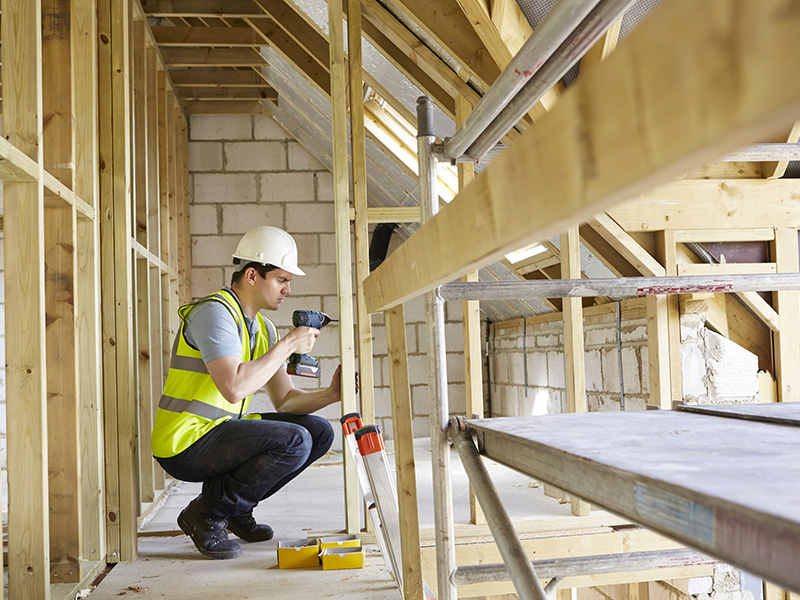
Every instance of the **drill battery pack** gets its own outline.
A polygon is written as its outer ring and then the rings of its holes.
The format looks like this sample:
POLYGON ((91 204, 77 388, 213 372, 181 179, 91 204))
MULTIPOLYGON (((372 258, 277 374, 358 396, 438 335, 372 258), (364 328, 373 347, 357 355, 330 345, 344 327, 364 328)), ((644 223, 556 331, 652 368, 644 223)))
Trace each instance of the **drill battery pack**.
POLYGON ((313 357, 307 354, 298 355, 296 354, 291 356, 287 364, 287 373, 290 375, 314 378, 319 378, 321 374, 321 369, 317 360, 313 357))

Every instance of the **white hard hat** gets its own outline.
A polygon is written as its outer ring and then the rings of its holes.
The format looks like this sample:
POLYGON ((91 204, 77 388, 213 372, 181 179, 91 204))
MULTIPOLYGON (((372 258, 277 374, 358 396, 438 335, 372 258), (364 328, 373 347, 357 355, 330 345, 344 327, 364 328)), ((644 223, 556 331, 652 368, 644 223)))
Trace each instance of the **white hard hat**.
POLYGON ((241 239, 233 255, 245 264, 249 262, 257 262, 263 265, 270 264, 296 275, 305 275, 304 271, 299 268, 297 264, 298 255, 296 243, 290 234, 283 230, 272 226, 263 226, 248 231, 241 239))

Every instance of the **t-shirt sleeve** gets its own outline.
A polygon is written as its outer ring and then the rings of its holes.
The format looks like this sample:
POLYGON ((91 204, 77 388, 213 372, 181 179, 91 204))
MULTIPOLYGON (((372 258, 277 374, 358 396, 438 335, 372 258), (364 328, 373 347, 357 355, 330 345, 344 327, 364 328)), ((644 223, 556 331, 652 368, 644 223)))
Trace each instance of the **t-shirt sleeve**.
POLYGON ((206 301, 197 306, 188 314, 185 334, 187 342, 200 351, 204 363, 226 356, 234 356, 241 359, 242 353, 242 344, 234 317, 226 307, 219 302, 213 301, 206 301))

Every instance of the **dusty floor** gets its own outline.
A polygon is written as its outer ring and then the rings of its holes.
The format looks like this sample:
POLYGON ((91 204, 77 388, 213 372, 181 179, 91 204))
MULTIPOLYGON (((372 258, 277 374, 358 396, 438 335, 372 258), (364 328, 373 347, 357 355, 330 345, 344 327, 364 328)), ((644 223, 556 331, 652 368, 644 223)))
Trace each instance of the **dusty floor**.
MULTIPOLYGON (((276 532, 272 541, 253 544, 242 542, 244 554, 236 560, 214 561, 202 557, 185 535, 151 536, 153 532, 179 532, 175 521, 179 512, 199 491, 199 484, 181 484, 143 528, 139 543, 139 561, 115 565, 89 596, 89 600, 117 600, 121 597, 139 600, 162 598, 212 600, 220 597, 229 600, 267 598, 301 600, 321 598, 346 598, 350 600, 398 600, 401 596, 375 546, 367 546, 367 560, 363 569, 340 571, 324 571, 320 569, 281 570, 277 568, 276 552, 277 540, 302 539, 310 535, 342 531, 344 525, 341 455, 332 454, 311 468, 275 496, 256 508, 256 519, 270 524, 276 532)), ((567 517, 570 513, 569 506, 544 496, 541 487, 531 487, 529 478, 492 463, 490 470, 512 518, 550 515, 567 517)), ((417 464, 420 522, 424 529, 433 525, 432 490, 429 451, 423 443, 417 450, 417 464)), ((469 518, 467 480, 457 456, 452 456, 455 521, 467 523, 469 518)))

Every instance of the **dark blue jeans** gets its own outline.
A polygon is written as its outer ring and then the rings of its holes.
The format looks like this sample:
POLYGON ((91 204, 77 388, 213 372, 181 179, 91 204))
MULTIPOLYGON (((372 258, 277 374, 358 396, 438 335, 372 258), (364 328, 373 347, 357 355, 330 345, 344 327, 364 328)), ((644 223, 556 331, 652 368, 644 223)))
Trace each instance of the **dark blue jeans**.
POLYGON ((156 459, 167 473, 178 480, 203 483, 201 498, 211 518, 222 520, 248 512, 261 501, 271 496, 329 450, 335 436, 330 423, 323 418, 311 415, 296 415, 284 413, 261 413, 261 420, 255 419, 230 420, 215 427, 188 448, 174 457, 156 459))

